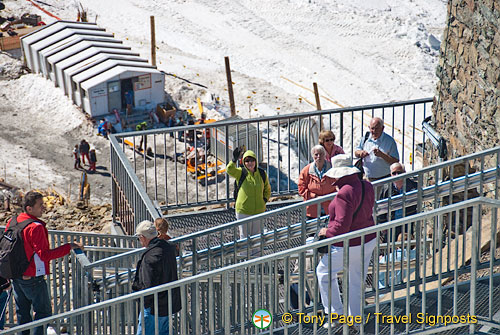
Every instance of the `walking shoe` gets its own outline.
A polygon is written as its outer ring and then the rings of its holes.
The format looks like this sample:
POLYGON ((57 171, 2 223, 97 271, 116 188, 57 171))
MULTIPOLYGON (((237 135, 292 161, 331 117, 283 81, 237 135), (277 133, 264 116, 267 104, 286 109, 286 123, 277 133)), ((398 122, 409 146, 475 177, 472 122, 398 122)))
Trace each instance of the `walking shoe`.
POLYGON ((335 329, 335 328, 340 326, 340 323, 339 323, 335 321, 334 321, 331 323, 327 321, 323 324, 323 328, 328 329, 330 326, 331 325, 332 330, 335 329))

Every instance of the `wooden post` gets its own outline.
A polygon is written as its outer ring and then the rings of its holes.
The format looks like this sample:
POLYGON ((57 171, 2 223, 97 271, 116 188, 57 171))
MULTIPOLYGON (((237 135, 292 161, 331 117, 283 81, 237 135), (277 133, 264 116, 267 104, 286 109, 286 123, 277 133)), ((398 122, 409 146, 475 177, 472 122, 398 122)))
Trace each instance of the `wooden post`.
POLYGON ((228 86, 228 90, 229 98, 230 102, 231 116, 235 116, 236 115, 234 97, 232 82, 231 75, 230 65, 229 61, 229 57, 225 56, 225 65, 227 78, 228 86))
POLYGON ((27 163, 28 175, 29 188, 31 191, 31 185, 30 172, 30 168, 29 159, 27 163))
POLYGON ((153 66, 156 66, 156 52, 155 33, 155 21, 154 16, 150 16, 151 34, 151 61, 153 66))
MULTIPOLYGON (((314 82, 313 85, 315 97, 316 104, 317 110, 321 110, 321 107, 319 93, 318 87, 316 82, 314 82)), ((324 130, 323 129, 323 121, 322 116, 319 116, 320 122, 320 131, 324 130)))
POLYGON ((68 190, 66 202, 68 204, 72 201, 70 200, 71 194, 71 183, 72 182, 68 183, 68 190))
POLYGON ((203 106, 199 97, 197 99, 197 103, 199 108, 200 114, 200 118, 201 118, 204 112, 203 111, 203 106))

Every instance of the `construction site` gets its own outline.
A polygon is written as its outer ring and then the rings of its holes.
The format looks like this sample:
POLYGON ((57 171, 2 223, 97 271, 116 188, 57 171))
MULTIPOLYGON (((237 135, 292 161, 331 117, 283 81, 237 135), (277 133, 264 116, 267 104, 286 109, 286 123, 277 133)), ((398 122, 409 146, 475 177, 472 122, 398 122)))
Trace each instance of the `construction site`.
POLYGON ((168 309, 173 308, 172 291, 180 289, 181 310, 169 316, 168 334, 500 334, 500 258, 498 221, 500 168, 500 140, 498 111, 500 107, 500 6, 494 0, 430 1, 427 5, 393 1, 342 4, 334 1, 279 1, 275 5, 200 1, 155 6, 127 1, 121 5, 89 0, 65 6, 62 1, 3 1, 0 10, 0 124, 4 125, 0 139, 0 224, 22 211, 23 194, 32 189, 42 192, 52 249, 72 241, 84 243, 86 252, 71 251, 69 255, 50 262, 51 273, 46 276, 53 316, 18 326, 15 299, 7 301, 3 334, 16 334, 42 326, 46 334, 136 334, 145 298, 168 292, 168 309), (312 239, 329 221, 328 214, 310 219, 306 207, 335 200, 337 192, 305 201, 299 194, 300 171, 313 160, 311 149, 318 144, 320 131, 332 130, 336 143, 355 163, 355 150, 375 117, 384 119, 385 133, 393 138, 406 172, 371 182, 376 190, 390 189, 394 183, 413 181, 419 187, 387 198, 377 196, 373 210, 374 226, 322 240, 312 239), (132 288, 137 263, 145 252, 135 234, 141 221, 165 218, 177 252, 177 281, 136 292, 132 288), (327 323, 315 266, 338 242, 348 246, 361 237, 361 251, 369 234, 375 234, 377 243, 367 269, 351 269, 348 247, 337 279, 345 311, 327 323), (271 194, 264 213, 237 220, 235 209, 235 182, 226 169, 236 147, 254 151, 258 165, 268 176, 271 194), (71 148, 86 138, 97 153, 97 168, 72 168, 71 148), (361 314, 355 320, 349 311, 351 274, 361 275, 361 314), (239 230, 258 223, 259 233, 243 238, 239 230), (204 34, 186 23, 193 20, 216 34, 204 34), (381 220, 398 210, 404 214, 398 219, 381 220), (324 24, 342 18, 326 34, 324 24), (327 46, 332 33, 340 50, 327 46), (168 25, 161 16, 168 13, 175 24, 168 25), (229 13, 239 11, 241 16, 225 19, 229 13), (404 215, 409 207, 415 208, 415 215, 404 215), (205 22, 202 15, 212 15, 212 23, 205 22), (312 39, 289 37, 301 33, 312 39), (299 26, 309 16, 317 18, 299 26), (401 19, 409 15, 417 21, 401 19))

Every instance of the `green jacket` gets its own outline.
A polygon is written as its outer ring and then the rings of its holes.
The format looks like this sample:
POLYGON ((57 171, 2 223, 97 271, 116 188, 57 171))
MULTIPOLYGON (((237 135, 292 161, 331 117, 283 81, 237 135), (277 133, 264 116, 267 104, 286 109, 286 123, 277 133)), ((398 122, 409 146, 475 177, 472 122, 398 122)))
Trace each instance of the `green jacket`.
MULTIPOLYGON (((266 201, 270 199, 271 191, 268 176, 264 182, 260 174, 257 170, 253 173, 249 171, 240 188, 236 201, 235 209, 237 213, 252 215, 259 214, 265 212, 266 206, 266 201)), ((227 166, 227 173, 238 181, 241 176, 243 167, 237 168, 235 163, 231 161, 227 166)), ((247 157, 252 157, 257 160, 255 153, 248 149, 243 156, 243 160, 247 157)))

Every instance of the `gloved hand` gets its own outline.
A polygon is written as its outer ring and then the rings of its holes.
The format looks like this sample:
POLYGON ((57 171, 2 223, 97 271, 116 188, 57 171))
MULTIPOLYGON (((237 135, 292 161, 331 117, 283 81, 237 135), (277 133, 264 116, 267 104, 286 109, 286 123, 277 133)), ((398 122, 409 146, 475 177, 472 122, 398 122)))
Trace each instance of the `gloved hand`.
POLYGON ((233 158, 232 160, 235 164, 236 163, 240 156, 241 152, 241 151, 240 147, 236 147, 233 152, 233 158))

